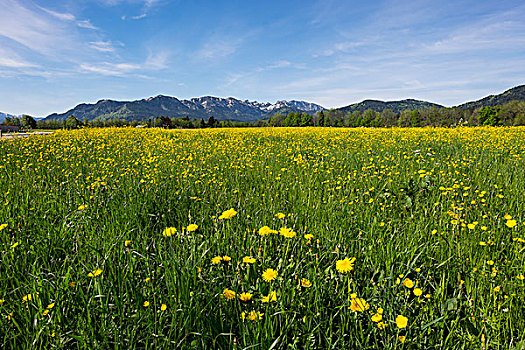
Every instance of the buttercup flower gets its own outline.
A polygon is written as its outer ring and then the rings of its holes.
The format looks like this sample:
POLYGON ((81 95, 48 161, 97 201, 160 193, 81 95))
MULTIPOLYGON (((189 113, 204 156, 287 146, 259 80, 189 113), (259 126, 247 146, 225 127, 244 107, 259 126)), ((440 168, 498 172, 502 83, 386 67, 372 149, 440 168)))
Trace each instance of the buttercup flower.
POLYGON ((402 315, 398 315, 395 321, 398 328, 402 329, 407 327, 408 319, 408 318, 402 315))

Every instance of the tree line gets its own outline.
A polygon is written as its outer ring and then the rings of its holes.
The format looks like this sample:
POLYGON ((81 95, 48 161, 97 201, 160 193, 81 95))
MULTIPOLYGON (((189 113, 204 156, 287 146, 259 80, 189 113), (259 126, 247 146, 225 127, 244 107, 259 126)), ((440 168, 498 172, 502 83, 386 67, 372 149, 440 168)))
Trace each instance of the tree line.
POLYGON ((379 112, 369 109, 363 112, 355 111, 346 113, 337 109, 321 111, 311 115, 307 113, 292 112, 285 115, 277 114, 266 120, 260 120, 253 123, 228 121, 218 121, 212 115, 208 120, 191 118, 187 116, 175 118, 164 116, 149 119, 145 121, 127 121, 123 119, 97 119, 90 121, 81 121, 72 115, 65 120, 36 120, 27 114, 20 117, 6 117, 2 124, 15 126, 19 126, 25 129, 73 129, 83 127, 121 127, 125 126, 140 127, 186 128, 253 127, 274 126, 296 127, 315 126, 338 127, 406 127, 440 126, 444 127, 489 125, 494 126, 514 126, 525 125, 525 101, 514 100, 501 105, 463 110, 456 108, 428 108, 402 111, 398 114, 389 108, 379 112))

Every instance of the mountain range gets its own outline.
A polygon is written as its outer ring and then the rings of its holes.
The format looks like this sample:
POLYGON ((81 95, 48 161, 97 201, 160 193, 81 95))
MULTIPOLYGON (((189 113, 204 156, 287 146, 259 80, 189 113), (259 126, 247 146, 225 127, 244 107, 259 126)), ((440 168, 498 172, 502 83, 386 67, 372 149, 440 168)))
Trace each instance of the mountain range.
MULTIPOLYGON (((159 96, 133 101, 117 101, 105 99, 93 104, 80 104, 64 113, 53 113, 44 119, 53 119, 64 120, 73 115, 80 120, 108 119, 115 118, 130 120, 146 120, 160 116, 193 118, 206 120, 212 116, 218 120, 253 122, 263 119, 268 119, 272 116, 279 113, 285 115, 291 112, 299 112, 312 114, 326 109, 322 106, 312 103, 301 101, 278 101, 274 104, 231 98, 221 98, 208 96, 182 100, 174 97, 159 95, 159 96)), ((441 109, 445 106, 425 101, 410 99, 396 101, 365 100, 361 102, 342 107, 336 109, 348 113, 358 111, 362 112, 368 109, 380 112, 387 108, 397 113, 407 109, 411 110, 436 107, 441 109)), ((488 106, 500 105, 513 100, 525 101, 525 84, 510 89, 500 94, 488 96, 479 100, 465 103, 454 107, 464 110, 488 106)), ((13 115, 0 112, 0 122, 13 115)))
POLYGON ((221 98, 208 96, 184 100, 180 100, 174 97, 159 95, 159 96, 133 101, 123 101, 101 100, 94 104, 81 104, 62 114, 51 114, 44 119, 64 120, 73 114, 77 119, 90 121, 96 119, 117 118, 129 120, 145 120, 162 116, 172 117, 187 117, 206 120, 212 116, 217 120, 223 120, 253 122, 262 119, 268 118, 277 113, 302 112, 313 114, 324 109, 323 107, 312 103, 301 101, 279 101, 274 104, 243 100, 239 100, 231 97, 227 98, 221 98))

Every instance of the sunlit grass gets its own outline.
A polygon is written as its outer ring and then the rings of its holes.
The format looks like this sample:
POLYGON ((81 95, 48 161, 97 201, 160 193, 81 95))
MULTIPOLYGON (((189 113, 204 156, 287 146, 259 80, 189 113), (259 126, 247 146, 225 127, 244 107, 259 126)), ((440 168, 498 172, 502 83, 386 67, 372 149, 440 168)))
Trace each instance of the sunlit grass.
POLYGON ((130 129, 88 129, 0 142, 0 347, 9 348, 251 348, 343 349, 362 348, 458 348, 518 348, 525 337, 524 304, 525 271, 524 182, 525 128, 389 129, 278 128, 258 129, 150 130, 130 129))

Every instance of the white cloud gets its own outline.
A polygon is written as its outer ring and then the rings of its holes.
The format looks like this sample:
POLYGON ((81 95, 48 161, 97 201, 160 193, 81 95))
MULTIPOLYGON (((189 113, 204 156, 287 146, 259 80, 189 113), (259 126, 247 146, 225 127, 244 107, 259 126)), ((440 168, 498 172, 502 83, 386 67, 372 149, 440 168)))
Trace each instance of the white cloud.
POLYGON ((38 6, 40 9, 57 18, 66 21, 73 21, 77 18, 72 14, 68 13, 62 13, 50 10, 43 7, 38 6))
POLYGON ((89 46, 94 49, 101 52, 113 52, 115 51, 115 47, 113 45, 111 41, 97 41, 93 42, 89 42, 89 46))
POLYGON ((82 71, 93 73, 97 73, 102 75, 113 76, 121 76, 123 75, 139 69, 140 65, 125 63, 116 64, 107 62, 105 62, 98 65, 86 64, 81 64, 80 67, 82 71))
POLYGON ((76 22, 77 26, 83 28, 94 30, 98 30, 98 28, 91 23, 90 20, 81 20, 76 22))
POLYGON ((197 52, 197 58, 204 60, 217 60, 222 59, 235 53, 237 49, 241 42, 240 40, 228 40, 224 39, 220 40, 215 40, 213 39, 204 44, 203 48, 197 52))

